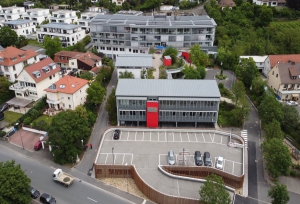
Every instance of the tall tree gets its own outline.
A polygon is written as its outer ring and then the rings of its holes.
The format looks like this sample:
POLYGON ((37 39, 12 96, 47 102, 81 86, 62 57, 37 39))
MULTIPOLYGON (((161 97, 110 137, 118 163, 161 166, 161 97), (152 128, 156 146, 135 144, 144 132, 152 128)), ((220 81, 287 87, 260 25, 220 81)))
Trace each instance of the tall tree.
POLYGON ((53 59, 54 58, 54 54, 62 50, 62 45, 60 39, 58 37, 54 37, 52 40, 49 36, 45 36, 44 39, 44 46, 46 51, 46 55, 47 55, 53 59))
POLYGON ((218 176, 214 174, 212 174, 206 177, 206 181, 203 186, 202 185, 199 192, 200 196, 200 200, 201 202, 205 202, 207 204, 229 204, 231 203, 230 194, 226 191, 224 183, 221 177, 218 176))
POLYGON ((105 110, 108 112, 110 123, 111 121, 112 125, 116 125, 117 123, 117 107, 116 102, 117 104, 115 93, 115 89, 112 89, 112 91, 108 98, 105 108, 105 110))
POLYGON ((299 113, 296 108, 295 106, 282 105, 281 108, 283 114, 283 118, 281 122, 281 126, 282 130, 288 133, 289 132, 292 130, 298 129, 296 128, 299 127, 300 118, 299 113))
POLYGON ((248 88, 250 88, 252 84, 253 79, 259 75, 259 72, 257 67, 252 57, 248 59, 246 58, 242 58, 241 60, 240 58, 240 62, 236 67, 236 74, 238 78, 239 79, 243 82, 245 87, 248 88))
POLYGON ((89 102, 94 104, 97 105, 101 104, 105 98, 106 92, 106 90, 98 83, 100 82, 94 81, 89 87, 86 91, 87 93, 87 99, 89 102))
POLYGON ((120 76, 119 74, 119 78, 130 78, 134 79, 134 76, 132 72, 128 72, 126 69, 124 72, 119 72, 120 76))
POLYGON ((16 45, 17 42, 18 44, 18 36, 16 32, 7 26, 4 26, 0 28, 0 45, 3 45, 1 46, 6 47, 16 45))
POLYGON ((11 85, 7 78, 2 76, 0 76, 0 104, 7 100, 8 99, 12 98, 14 95, 14 91, 9 90, 9 86, 11 85))
POLYGON ((271 8, 265 5, 264 5, 260 7, 259 12, 260 10, 258 18, 256 18, 256 25, 260 27, 267 26, 273 21, 273 12, 271 8))
POLYGON ((201 77, 199 72, 193 67, 189 65, 185 64, 184 67, 185 68, 181 70, 182 72, 182 74, 183 72, 185 76, 183 77, 186 79, 200 79, 201 77))
POLYGON ((201 51, 201 48, 199 44, 196 44, 190 47, 190 58, 192 61, 194 65, 195 63, 196 67, 202 66, 206 67, 208 63, 208 56, 205 52, 201 51))
POLYGON ((289 199, 289 194, 286 186, 277 182, 274 187, 273 185, 270 190, 268 192, 268 196, 272 199, 271 203, 274 204, 287 204, 290 198, 289 199))
POLYGON ((10 203, 26 204, 30 203, 31 199, 29 188, 30 186, 30 177, 29 179, 23 170, 22 170, 20 164, 16 165, 14 160, 11 161, 1 162, 0 163, 0 184, 1 182, 0 189, 0 203, 3 204, 12 204, 10 203))
POLYGON ((284 138, 284 134, 283 133, 281 130, 280 123, 275 119, 273 119, 272 122, 266 125, 265 125, 264 129, 265 131, 265 135, 266 139, 277 138, 282 140, 284 138))
POLYGON ((259 76, 258 76, 254 78, 252 82, 252 86, 251 93, 255 95, 256 97, 261 96, 263 95, 265 91, 266 81, 265 81, 259 76))
POLYGON ((286 3, 289 8, 297 10, 300 10, 300 1, 298 0, 286 0, 286 3))
POLYGON ((267 124, 271 122, 272 122, 273 119, 275 119, 280 122, 282 121, 283 117, 283 113, 282 111, 280 102, 277 100, 273 94, 269 94, 265 96, 258 108, 258 112, 263 124, 267 124))
POLYGON ((88 80, 92 80, 93 78, 94 77, 92 73, 88 71, 83 71, 85 72, 81 72, 79 76, 80 78, 88 80))
POLYGON ((246 95, 245 87, 244 86, 243 82, 239 81, 238 81, 234 83, 232 89, 232 93, 233 91, 235 104, 236 106, 241 98, 242 100, 246 95))

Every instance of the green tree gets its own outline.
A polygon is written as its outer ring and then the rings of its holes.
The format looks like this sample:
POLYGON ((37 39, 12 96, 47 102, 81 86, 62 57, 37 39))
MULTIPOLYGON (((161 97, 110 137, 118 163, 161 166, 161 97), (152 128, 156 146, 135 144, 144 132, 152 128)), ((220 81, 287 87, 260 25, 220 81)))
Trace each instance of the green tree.
POLYGON ((61 42, 58 37, 54 37, 52 40, 49 36, 45 36, 44 39, 44 46, 46 51, 46 55, 47 55, 53 59, 54 58, 54 54, 62 50, 62 46, 61 42))
POLYGON ((254 78, 252 82, 252 86, 251 93, 256 96, 259 97, 257 96, 261 96, 263 95, 265 91, 266 81, 265 81, 259 76, 258 76, 254 78))
POLYGON ((30 203, 31 199, 29 188, 30 186, 30 177, 29 179, 23 170, 22 170, 20 164, 16 165, 14 160, 10 161, 2 162, 0 162, 0 184, 1 182, 0 189, 0 203, 3 204, 10 204, 15 203, 22 204, 26 204, 30 203))
POLYGON ((2 45, 4 47, 12 46, 17 44, 18 40, 18 36, 16 32, 7 26, 4 26, 0 28, 0 45, 2 45))
POLYGON ((252 84, 253 79, 258 76, 259 76, 259 72, 257 67, 252 57, 248 59, 246 58, 242 58, 241 60, 240 58, 240 62, 236 67, 236 74, 238 78, 239 79, 241 80, 246 88, 250 88, 252 84))
POLYGON ((283 117, 283 113, 282 111, 280 102, 277 100, 273 94, 268 94, 270 95, 266 95, 259 106, 258 109, 259 116, 262 121, 263 124, 267 124, 271 122, 272 122, 273 119, 275 119, 280 122, 282 121, 283 117))
POLYGON ((271 8, 265 5, 264 5, 260 7, 260 10, 258 18, 256 20, 256 25, 259 26, 263 27, 264 26, 268 26, 273 20, 273 12, 271 8))
POLYGON ((284 145, 282 140, 277 138, 271 138, 273 139, 265 140, 262 145, 264 157, 266 161, 266 165, 267 169, 270 173, 275 179, 279 176, 283 174, 287 175, 289 172, 291 164, 292 166, 292 161, 290 153, 288 147, 284 145))
POLYGON ((192 61, 194 65, 195 63, 196 67, 197 67, 201 66, 206 67, 208 63, 208 56, 205 52, 201 51, 201 48, 199 44, 196 44, 190 47, 190 58, 192 61))
POLYGON ((206 181, 203 186, 202 185, 199 192, 200 196, 200 200, 201 202, 205 202, 207 204, 230 204, 231 202, 230 195, 225 188, 224 182, 223 182, 222 178, 214 174, 212 174, 206 177, 206 181))
POLYGON ((93 54, 98 55, 98 51, 96 47, 93 47, 91 51, 93 54))
POLYGON ((272 122, 264 126, 265 133, 265 137, 268 139, 275 138, 281 139, 281 141, 284 137, 284 136, 283 132, 281 130, 280 123, 275 119, 273 119, 272 122))
POLYGON ((87 71, 83 71, 85 72, 81 72, 79 76, 80 78, 88 80, 92 80, 94 76, 91 72, 87 71))
POLYGON ((300 10, 300 2, 297 0, 286 0, 287 7, 292 8, 290 9, 300 10))
POLYGON ((64 164, 68 162, 72 163, 81 152, 83 148, 81 140, 82 140, 86 143, 91 132, 91 129, 89 125, 88 120, 81 115, 77 112, 70 110, 66 110, 54 116, 50 126, 48 130, 49 136, 48 143, 52 148, 52 152, 54 155, 54 162, 61 164, 64 164))
POLYGON ((232 93, 233 91, 235 104, 236 106, 241 98, 242 100, 246 95, 245 87, 244 86, 243 82, 239 81, 238 81, 234 83, 232 89, 232 93))
POLYGON ((14 95, 14 91, 9 90, 9 86, 11 85, 7 78, 2 76, 0 76, 0 104, 1 104, 8 99, 12 98, 14 95))
POLYGON ((79 52, 86 52, 85 46, 83 42, 79 42, 77 43, 73 46, 73 50, 79 52))
POLYGON ((185 68, 181 70, 182 72, 183 74, 184 72, 185 77, 184 75, 184 79, 201 79, 200 73, 193 67, 189 65, 185 64, 184 67, 185 68))
POLYGON ((105 98, 106 92, 105 88, 104 88, 96 81, 94 81, 89 87, 86 91, 87 93, 87 100, 91 103, 98 105, 102 103, 105 98))
POLYGON ((42 130, 47 131, 49 124, 44 120, 39 120, 35 122, 34 123, 34 128, 38 130, 42 130))
POLYGON ((299 126, 300 117, 298 112, 295 106, 282 105, 281 108, 283 114, 283 118, 281 122, 281 126, 282 130, 286 132, 290 132, 298 128, 299 126))
POLYGON ((268 192, 268 196, 272 199, 271 203, 274 204, 287 204, 290 198, 289 199, 289 194, 286 186, 277 182, 276 182, 275 186, 272 186, 270 190, 268 192))
POLYGON ((177 61, 177 57, 178 53, 177 49, 171 46, 169 46, 164 52, 162 56, 164 57, 166 56, 170 56, 172 59, 172 63, 176 63, 177 61))
POLYGON ((115 89, 112 89, 112 91, 107 100, 107 102, 105 108, 105 109, 108 113, 110 122, 113 124, 111 125, 116 125, 117 123, 117 107, 116 105, 117 101, 116 103, 115 89))
POLYGON ((130 78, 134 79, 134 76, 132 72, 128 72, 126 69, 124 72, 119 72, 119 78, 130 78))

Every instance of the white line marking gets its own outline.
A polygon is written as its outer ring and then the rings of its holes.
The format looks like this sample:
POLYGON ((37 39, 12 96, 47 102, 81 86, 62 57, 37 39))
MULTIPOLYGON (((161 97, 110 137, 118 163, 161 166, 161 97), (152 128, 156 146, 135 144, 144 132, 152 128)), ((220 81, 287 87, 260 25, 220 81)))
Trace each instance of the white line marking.
POLYGON ((204 141, 205 142, 206 142, 204 137, 203 132, 202 134, 204 141))
POLYGON ((128 131, 127 142, 129 138, 129 133, 128 131))
POLYGON ((160 153, 159 155, 159 166, 160 164, 160 153))
POLYGON ((159 140, 159 132, 157 132, 158 134, 158 142, 159 140))
POLYGON ((212 139, 210 132, 209 135, 211 139, 212 143, 213 141, 213 137, 212 139))
POLYGON ((150 141, 152 141, 151 137, 151 133, 152 133, 150 130, 150 141))
POLYGON ((213 141, 214 143, 215 134, 214 132, 212 143, 213 141))
POLYGON ((125 154, 123 154, 123 158, 122 165, 124 164, 124 160, 125 154))
POLYGON ((165 134, 165 141, 167 141, 166 131, 165 134))
POLYGON ((132 164, 133 158, 133 154, 131 154, 131 166, 132 164))
POLYGON ((122 132, 121 130, 120 138, 119 138, 121 141, 122 132))
POLYGON ((174 132, 172 132, 173 136, 173 143, 174 141, 174 132))
POLYGON ((179 187, 178 179, 177 178, 178 191, 178 196, 180 196, 179 187))
POLYGON ((117 156, 117 154, 114 154, 114 159, 113 163, 114 161, 113 165, 115 165, 117 156))
POLYGON ((225 165, 225 160, 224 158, 224 163, 222 171, 223 169, 224 171, 225 165))
POLYGON ((108 154, 106 154, 105 165, 107 161, 108 154))
POLYGON ((187 131, 188 140, 190 143, 189 135, 187 131))
POLYGON ((142 141, 144 141, 144 131, 143 134, 142 141))
POLYGON ((136 142, 136 138, 137 132, 136 130, 135 136, 135 140, 136 142))
POLYGON ((88 197, 87 198, 95 202, 97 202, 97 201, 92 199, 88 197))
POLYGON ((182 143, 181 131, 180 134, 181 141, 182 143))
POLYGON ((198 142, 197 138, 196 133, 194 133, 196 141, 198 142))
POLYGON ((236 162, 233 162, 232 174, 234 175, 234 163, 236 162))
POLYGON ((222 144, 222 140, 223 136, 221 136, 221 143, 219 144, 222 144))
POLYGON ((142 204, 145 204, 147 200, 144 200, 142 204))

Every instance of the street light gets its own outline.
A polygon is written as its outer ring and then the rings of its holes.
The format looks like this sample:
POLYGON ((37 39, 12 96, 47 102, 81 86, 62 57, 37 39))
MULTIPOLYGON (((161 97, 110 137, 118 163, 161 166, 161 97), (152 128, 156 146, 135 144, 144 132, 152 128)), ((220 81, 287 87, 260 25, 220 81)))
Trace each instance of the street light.
POLYGON ((82 145, 83 147, 83 139, 81 139, 82 145))
POLYGON ((125 164, 127 173, 126 172, 126 177, 127 179, 126 178, 127 182, 127 191, 129 194, 128 183, 128 174, 127 163, 125 164))
MULTIPOLYGON (((20 132, 20 138, 22 143, 22 147, 24 151, 24 146, 21 134, 21 129, 20 132)), ((17 127, 19 124, 20 123, 16 123, 17 127)))
POLYGON ((112 151, 113 159, 113 166, 114 164, 114 152, 113 154, 114 147, 112 147, 112 151))

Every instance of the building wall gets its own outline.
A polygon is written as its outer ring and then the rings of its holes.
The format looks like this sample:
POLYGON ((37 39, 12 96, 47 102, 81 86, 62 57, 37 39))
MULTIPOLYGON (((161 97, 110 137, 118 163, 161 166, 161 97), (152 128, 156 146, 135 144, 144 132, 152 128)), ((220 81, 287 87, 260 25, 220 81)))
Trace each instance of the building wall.
POLYGON ((87 84, 83 86, 83 87, 73 94, 73 99, 74 103, 72 104, 74 104, 72 108, 73 110, 79 105, 83 105, 86 101, 86 95, 87 97, 86 89, 90 86, 87 84))
POLYGON ((69 67, 73 69, 73 68, 78 69, 78 66, 77 59, 70 59, 69 62, 69 67))
POLYGON ((279 86, 281 83, 281 82, 278 69, 277 64, 272 70, 268 72, 268 86, 277 93, 279 86))
POLYGON ((34 24, 33 26, 33 22, 31 25, 22 27, 23 28, 14 29, 14 30, 17 34, 19 36, 24 35, 22 36, 27 36, 34 33, 35 31, 36 33, 36 28, 34 24))
POLYGON ((265 65, 263 70, 263 74, 266 76, 268 76, 268 74, 271 69, 270 59, 269 56, 268 56, 265 62, 265 65))
POLYGON ((9 7, 8 9, 6 8, 0 8, 0 17, 6 18, 5 19, 6 21, 17 20, 25 13, 25 8, 23 7, 9 7))

